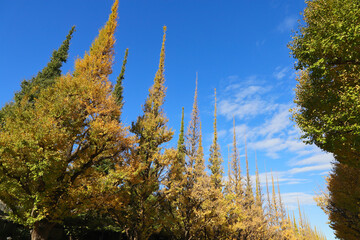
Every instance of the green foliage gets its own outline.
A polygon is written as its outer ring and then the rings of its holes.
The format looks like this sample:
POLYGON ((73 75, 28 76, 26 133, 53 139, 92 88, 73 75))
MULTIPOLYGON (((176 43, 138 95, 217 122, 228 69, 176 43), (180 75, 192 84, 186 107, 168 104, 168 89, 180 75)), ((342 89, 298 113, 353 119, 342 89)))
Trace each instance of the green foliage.
POLYGON ((345 164, 336 163, 330 177, 328 186, 329 194, 326 205, 326 209, 329 213, 330 226, 335 230, 335 235, 340 239, 354 240, 360 238, 360 226, 359 205, 358 200, 360 197, 360 169, 350 167, 345 164))
POLYGON ((39 95, 41 90, 50 86, 54 84, 56 79, 61 76, 61 70, 62 64, 67 61, 70 42, 72 35, 75 30, 75 27, 72 27, 63 43, 62 44, 59 49, 54 51, 50 61, 45 68, 41 71, 34 77, 30 80, 24 80, 21 84, 21 90, 15 94, 15 102, 19 103, 26 96, 28 99, 28 101, 33 103, 39 95))
POLYGON ((125 52, 125 54, 122 66, 121 71, 117 79, 116 86, 115 84, 114 91, 114 97, 116 102, 120 107, 121 110, 124 104, 123 99, 123 81, 125 77, 125 71, 127 62, 128 54, 128 47, 125 52))
POLYGON ((295 101, 297 108, 293 109, 293 117, 304 133, 303 138, 309 143, 314 143, 322 149, 335 154, 338 161, 356 166, 360 165, 359 157, 360 141, 360 107, 359 89, 360 55, 358 48, 360 41, 360 2, 351 0, 316 0, 307 2, 307 7, 303 13, 305 25, 301 25, 289 46, 293 55, 297 60, 296 69, 301 70, 299 75, 295 101))
POLYGON ((349 236, 356 238, 360 229, 354 217, 360 214, 359 208, 349 203, 358 198, 358 192, 354 189, 345 193, 342 191, 358 180, 351 178, 352 174, 357 172, 360 168, 360 56, 359 48, 360 42, 360 2, 349 0, 309 0, 303 15, 304 24, 299 29, 289 46, 294 57, 298 60, 296 66, 299 71, 295 102, 298 106, 293 110, 293 118, 304 133, 302 137, 307 143, 313 143, 322 149, 333 154, 336 160, 334 169, 329 180, 329 202, 320 204, 331 220, 331 227, 336 231, 336 235, 344 239, 353 239, 349 236), (344 170, 350 174, 347 178, 344 174, 344 170))
MULTIPOLYGON (((57 223, 61 223, 65 217, 74 215, 100 205, 106 195, 102 188, 107 188, 109 193, 115 186, 110 177, 102 171, 98 171, 95 166, 109 159, 114 163, 118 164, 122 162, 133 142, 128 136, 128 132, 118 121, 120 114, 118 107, 111 95, 111 85, 108 79, 111 69, 113 54, 114 34, 116 23, 118 1, 114 5, 108 22, 99 33, 99 37, 95 40, 89 53, 82 59, 77 60, 74 75, 68 74, 57 79, 51 86, 41 89, 32 105, 28 104, 29 95, 25 95, 18 104, 14 105, 12 111, 4 116, 4 123, 0 133, 0 198, 9 209, 9 218, 13 221, 32 228, 32 239, 42 238, 46 239, 52 227, 57 223)), ((118 167, 112 174, 120 175, 122 168, 118 167)))
POLYGON ((119 121, 123 104, 123 82, 128 53, 127 49, 114 91, 108 78, 112 71, 118 4, 116 0, 108 21, 83 58, 76 60, 74 74, 61 75, 61 64, 66 61, 72 29, 61 47, 53 55, 51 62, 32 80, 23 82, 21 91, 15 95, 15 103, 6 105, 0 113, 1 122, 0 137, 0 198, 8 218, 32 229, 31 239, 48 239, 51 229, 56 225, 62 225, 67 233, 76 238, 84 238, 98 231, 119 232, 118 237, 127 237, 134 240, 157 239, 163 238, 184 240, 217 239, 322 239, 320 235, 311 229, 309 224, 302 220, 298 222, 286 217, 280 195, 276 198, 274 183, 272 199, 268 196, 268 210, 264 209, 258 170, 256 174, 256 198, 254 195, 250 178, 248 157, 246 149, 246 184, 242 179, 234 125, 233 157, 227 182, 223 178, 222 161, 218 142, 215 89, 214 138, 210 151, 210 176, 206 172, 199 111, 197 100, 197 79, 191 119, 186 137, 184 131, 184 107, 182 111, 180 132, 177 149, 170 149, 163 146, 173 138, 173 131, 167 127, 168 120, 163 109, 166 91, 164 74, 166 27, 165 26, 158 69, 143 108, 143 113, 130 127, 134 136, 130 137, 127 127, 119 121))

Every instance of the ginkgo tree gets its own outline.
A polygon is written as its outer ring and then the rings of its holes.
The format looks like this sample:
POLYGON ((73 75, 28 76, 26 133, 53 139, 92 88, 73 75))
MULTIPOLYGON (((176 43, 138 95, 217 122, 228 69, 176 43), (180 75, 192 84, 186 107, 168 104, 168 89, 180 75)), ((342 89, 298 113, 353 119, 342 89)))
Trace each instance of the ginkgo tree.
POLYGON ((132 146, 134 141, 128 134, 128 130, 119 123, 120 109, 112 95, 111 83, 107 80, 112 71, 114 38, 117 21, 118 0, 114 2, 108 22, 100 31, 85 58, 76 60, 74 74, 67 74, 55 79, 51 87, 41 89, 33 106, 29 106, 28 101, 34 91, 24 95, 18 104, 14 106, 11 112, 3 117, 3 125, 0 131, 0 198, 9 209, 9 215, 10 219, 31 228, 31 239, 47 239, 50 231, 56 223, 61 223, 65 217, 91 208, 94 199, 101 199, 102 191, 102 186, 109 188, 118 185, 119 178, 103 178, 105 172, 97 170, 96 166, 106 160, 114 161, 116 167, 109 174, 119 176, 128 151, 132 146))

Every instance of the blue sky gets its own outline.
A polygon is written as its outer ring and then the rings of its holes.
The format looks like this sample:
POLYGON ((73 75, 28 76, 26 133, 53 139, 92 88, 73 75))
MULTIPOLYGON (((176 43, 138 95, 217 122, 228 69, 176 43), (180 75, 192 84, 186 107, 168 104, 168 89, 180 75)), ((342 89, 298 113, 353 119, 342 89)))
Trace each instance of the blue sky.
MULTIPOLYGON (((214 87, 218 90, 218 128, 222 153, 226 165, 229 144, 232 140, 232 117, 236 118, 236 129, 240 151, 244 153, 244 136, 246 132, 251 173, 254 174, 256 150, 262 180, 266 171, 271 171, 279 181, 283 197, 289 209, 296 210, 297 198, 313 224, 318 226, 331 240, 335 238, 327 223, 327 217, 315 204, 312 197, 324 183, 324 178, 330 170, 332 157, 313 146, 307 146, 299 140, 300 132, 290 118, 289 108, 293 107, 294 89, 296 85, 295 74, 293 67, 295 60, 291 58, 287 46, 305 4, 302 0, 230 0, 224 1, 202 0, 120 0, 119 17, 119 25, 116 35, 116 61, 111 79, 114 83, 120 71, 124 50, 129 47, 129 55, 124 84, 126 101, 122 117, 125 123, 130 124, 141 113, 141 109, 153 80, 158 64, 163 24, 168 27, 166 47, 166 77, 167 93, 165 109, 170 125, 176 133, 169 147, 176 143, 181 115, 181 108, 185 106, 185 120, 189 123, 195 85, 196 71, 199 76, 199 105, 203 129, 205 150, 209 148, 212 140, 212 129, 214 98, 214 87)), ((0 73, 1 77, 0 100, 1 106, 12 99, 14 92, 20 89, 20 84, 23 79, 29 79, 45 66, 53 50, 58 48, 72 26, 76 25, 76 31, 71 43, 69 61, 63 68, 63 72, 71 71, 75 59, 84 55, 100 28, 106 22, 112 2, 111 0, 67 0, 57 1, 35 0, 20 0, 16 1, 0 1, 0 73)))

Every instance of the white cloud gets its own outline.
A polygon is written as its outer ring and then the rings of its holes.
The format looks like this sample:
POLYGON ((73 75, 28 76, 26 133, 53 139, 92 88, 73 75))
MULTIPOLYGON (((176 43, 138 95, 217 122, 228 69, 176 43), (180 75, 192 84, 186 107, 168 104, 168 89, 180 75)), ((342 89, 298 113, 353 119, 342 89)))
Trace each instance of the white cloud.
POLYGON ((305 158, 300 160, 293 161, 289 164, 296 166, 312 165, 314 164, 321 165, 331 163, 334 159, 333 155, 329 153, 320 153, 322 154, 317 154, 310 157, 305 158))
MULTIPOLYGON (((268 181, 269 186, 271 189, 272 181, 272 175, 273 177, 276 185, 278 181, 280 185, 290 185, 304 183, 308 181, 307 179, 290 176, 287 171, 274 171, 276 172, 265 173, 261 173, 259 174, 259 178, 261 185, 261 186, 265 187, 266 185, 266 181, 268 181)), ((256 177, 257 176, 253 175, 250 177, 252 178, 252 182, 255 183, 256 177)))
POLYGON ((293 29, 294 29, 295 25, 296 25, 297 19, 296 17, 287 17, 278 25, 277 29, 278 31, 283 32, 289 31, 293 29))
POLYGON ((227 134, 227 130, 221 130, 217 132, 218 138, 224 138, 227 134))
POLYGON ((283 139, 277 138, 270 138, 266 139, 251 143, 248 145, 253 149, 262 150, 266 151, 267 155, 273 158, 278 158, 278 156, 277 152, 281 151, 286 149, 286 146, 282 140, 283 139))
POLYGON ((289 173, 294 174, 308 172, 315 171, 319 171, 330 170, 332 166, 331 163, 325 163, 327 164, 316 165, 303 167, 297 168, 293 168, 288 171, 289 173))
POLYGON ((273 115, 271 119, 266 122, 256 130, 260 135, 266 135, 270 137, 276 133, 278 133, 285 129, 289 127, 292 123, 290 120, 290 115, 289 111, 290 105, 279 105, 280 109, 278 112, 273 115))
POLYGON ((277 67, 275 70, 275 72, 273 74, 276 79, 280 80, 284 78, 288 73, 289 71, 289 67, 285 67, 281 68, 282 67, 277 67))
POLYGON ((271 89, 268 87, 266 88, 262 86, 252 85, 245 88, 238 90, 236 94, 235 95, 236 99, 234 100, 237 102, 242 101, 250 97, 256 96, 255 97, 263 94, 269 91, 271 89))
POLYGON ((219 101, 218 110, 219 108, 219 114, 225 116, 229 119, 233 119, 233 116, 237 117, 238 119, 251 118, 255 116, 260 115, 273 110, 276 108, 276 105, 272 104, 259 98, 256 98, 252 100, 242 100, 224 99, 219 101))
POLYGON ((282 193, 281 196, 282 200, 287 207, 291 209, 297 208, 299 202, 300 206, 300 207, 306 205, 316 205, 316 204, 313 198, 314 198, 314 195, 309 194, 302 192, 292 192, 288 193, 282 193))

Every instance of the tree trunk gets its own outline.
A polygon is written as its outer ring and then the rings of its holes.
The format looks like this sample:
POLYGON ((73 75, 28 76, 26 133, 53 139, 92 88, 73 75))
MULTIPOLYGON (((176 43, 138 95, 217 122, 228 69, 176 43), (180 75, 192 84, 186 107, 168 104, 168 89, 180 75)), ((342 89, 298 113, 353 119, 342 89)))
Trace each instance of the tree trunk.
POLYGON ((55 225, 55 223, 49 223, 49 222, 45 220, 46 221, 40 221, 35 223, 33 228, 31 231, 31 240, 47 240, 49 236, 50 232, 55 225))

